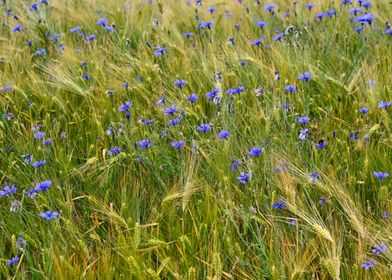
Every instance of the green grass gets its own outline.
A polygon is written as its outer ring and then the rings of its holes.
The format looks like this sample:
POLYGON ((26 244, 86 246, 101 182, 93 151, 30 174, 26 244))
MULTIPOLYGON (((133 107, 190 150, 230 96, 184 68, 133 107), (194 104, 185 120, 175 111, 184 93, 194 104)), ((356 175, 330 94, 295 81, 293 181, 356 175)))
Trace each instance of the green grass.
POLYGON ((149 1, 53 0, 34 11, 28 9, 34 3, 18 0, 0 6, 0 87, 11 86, 12 90, 0 92, 0 186, 16 184, 16 194, 0 197, 0 279, 294 279, 392 279, 392 254, 389 249, 380 255, 371 254, 373 244, 391 244, 392 223, 381 215, 392 210, 390 177, 380 182, 373 175, 374 171, 392 172, 392 142, 391 109, 379 109, 378 102, 392 100, 391 73, 392 36, 386 35, 384 23, 391 19, 392 5, 387 1, 374 1, 370 11, 376 19, 360 33, 352 31, 359 23, 350 23, 348 9, 338 1, 313 1, 318 6, 309 12, 299 0, 294 16, 292 1, 277 1, 274 16, 252 0, 203 1, 203 6, 173 0, 149 1), (168 119, 156 102, 163 95, 167 97, 167 106, 175 104, 185 112, 178 127, 167 127, 168 119), (50 188, 31 199, 24 193, 45 179, 53 182, 50 188), (301 35, 289 34, 278 43, 271 40, 279 31, 283 33, 290 24, 301 31, 301 35), (54 142, 46 146, 33 137, 36 124, 54 142), (46 159, 46 165, 37 169, 25 163, 22 155, 31 153, 34 161, 46 159), (221 102, 216 105, 204 95, 214 88, 221 89, 221 102), (337 16, 320 21, 314 18, 315 13, 335 8, 337 16), (60 218, 47 222, 38 215, 47 210, 60 211, 60 218), (87 36, 94 33, 98 36, 91 42, 68 30, 79 25, 87 36), (95 23, 104 16, 117 29, 109 33, 95 23), (127 100, 132 102, 130 121, 118 107, 127 100), (199 30, 196 15, 203 21, 216 20, 211 29, 199 30), (241 184, 237 180, 240 170, 252 174, 249 183, 241 184), (246 91, 233 97, 226 93, 227 89, 243 85, 246 91), (255 146, 264 148, 261 157, 249 157, 246 153, 255 146), (313 76, 310 82, 298 81, 298 74, 309 70, 313 76), (137 143, 142 139, 151 139, 153 146, 142 151, 137 143), (210 123, 213 129, 205 134, 196 129, 200 123, 210 123), (360 266, 370 258, 378 262, 371 270, 365 270, 360 266), (171 148, 171 141, 185 139, 183 150, 171 148), (271 205, 283 198, 287 203, 286 209, 273 209, 271 205), (243 162, 238 170, 231 173, 230 166, 232 158, 243 162), (229 140, 218 139, 217 135, 222 128, 230 131, 229 140), (299 131, 306 127, 309 131, 307 141, 298 140, 299 131), (156 57, 154 51, 157 44, 168 49, 164 55, 156 57), (20 251, 16 247, 16 240, 22 235, 27 244, 20 251), (304 126, 297 123, 298 116, 310 116, 310 122, 304 126), (120 146, 123 152, 116 156, 108 156, 108 150, 120 146), (188 83, 181 89, 174 86, 175 79, 185 79, 188 83), (261 48, 250 45, 263 34, 265 38, 261 48), (151 126, 143 126, 139 121, 141 117, 155 120, 151 126), (292 94, 285 91, 285 85, 297 85, 297 92, 292 94), (5 264, 17 254, 21 260, 11 267, 5 264), (317 149, 315 145, 322 138, 328 143, 325 149, 317 149), (193 105, 187 99, 194 92, 200 96, 193 105), (312 182, 310 175, 314 170, 319 173, 318 183, 312 182), (20 203, 17 211, 9 211, 14 200, 20 203), (349 134, 359 130, 358 140, 350 140, 349 134), (262 19, 268 25, 262 30, 255 24, 262 19), (49 36, 62 33, 58 41, 50 42, 49 36), (265 94, 257 97, 254 90, 262 86, 265 94), (11 32, 17 23, 22 24, 22 32, 11 32), (105 135, 109 125, 116 129, 112 136, 105 135), (47 49, 47 55, 37 56, 36 50, 47 49), (274 81, 274 70, 280 70, 280 80, 274 81), (366 115, 358 111, 363 105, 370 109, 366 115), (218 11, 212 15, 206 9, 212 5, 218 11), (91 74, 91 80, 82 80, 83 73, 91 74), (195 34, 189 39, 182 37, 187 31, 195 34), (282 172, 273 172, 276 167, 286 167, 282 172), (291 103, 290 111, 283 108, 284 103, 291 103), (319 203, 321 196, 327 200, 324 206, 319 203), (292 227, 289 218, 295 218, 297 223, 292 227), (374 80, 377 84, 369 86, 367 80, 374 80), (129 85, 127 91, 121 84, 127 81, 129 85), (114 92, 113 98, 107 95, 108 89, 114 92), (87 70, 81 66, 82 60, 87 63, 87 70), (365 135, 370 135, 370 141, 362 140, 365 135), (7 8, 12 8, 11 16, 7 16, 7 8), (158 26, 152 25, 153 19, 158 19, 158 26), (289 8, 291 17, 283 16, 289 8), (14 118, 2 117, 11 112, 14 118), (249 62, 244 66, 239 65, 242 60, 249 62), (239 32, 233 27, 240 22, 239 32), (234 36, 234 46, 228 41, 234 36), (221 71, 221 80, 215 77, 221 71))

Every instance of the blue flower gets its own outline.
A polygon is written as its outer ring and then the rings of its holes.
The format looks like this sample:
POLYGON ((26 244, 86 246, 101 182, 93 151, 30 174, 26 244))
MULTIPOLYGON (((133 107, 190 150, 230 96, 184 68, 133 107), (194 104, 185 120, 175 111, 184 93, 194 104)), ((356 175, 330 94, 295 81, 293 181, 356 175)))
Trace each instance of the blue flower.
POLYGON ((143 126, 147 126, 153 123, 155 121, 152 119, 146 119, 148 120, 144 120, 142 123, 143 126))
POLYGON ((239 167, 240 166, 240 162, 235 159, 232 159, 231 162, 230 166, 231 170, 231 172, 235 172, 239 167))
POLYGON ((352 1, 350 0, 342 0, 341 3, 342 1, 342 5, 352 5, 352 1))
POLYGON ((72 33, 76 33, 80 31, 81 29, 81 27, 80 26, 76 26, 76 27, 70 29, 71 34, 72 33))
POLYGON ((0 189, 0 197, 7 196, 11 195, 16 193, 17 189, 15 185, 11 185, 11 186, 10 188, 7 184, 6 187, 5 185, 1 191, 0 189))
POLYGON ((193 33, 191 32, 187 32, 189 33, 185 33, 182 35, 186 38, 192 37, 193 35, 193 33))
POLYGON ((105 25, 104 28, 104 30, 109 31, 109 32, 115 30, 115 26, 111 25, 105 25))
POLYGON ((263 149, 259 147, 253 147, 248 153, 249 156, 256 157, 260 156, 263 153, 263 149))
POLYGON ((18 263, 20 259, 19 256, 14 256, 14 257, 6 262, 7 267, 8 266, 11 266, 16 264, 18 263))
POLYGON ((22 30, 22 25, 20 24, 15 25, 12 29, 12 32, 17 32, 22 30))
POLYGON ((131 103, 132 105, 131 101, 128 100, 124 103, 126 104, 122 104, 119 106, 119 110, 120 112, 129 111, 131 107, 131 103))
POLYGON ((59 33, 60 34, 56 34, 52 36, 50 38, 49 37, 50 41, 54 41, 61 37, 63 35, 59 33))
POLYGON ((177 126, 180 122, 181 119, 179 117, 175 117, 177 118, 174 118, 170 120, 167 121, 167 125, 170 127, 171 126, 177 126))
POLYGON ((357 140, 359 135, 359 131, 355 131, 355 132, 349 134, 349 138, 352 140, 357 140))
POLYGON ((359 33, 364 30, 362 29, 364 28, 363 25, 361 25, 354 28, 355 33, 356 32, 359 33))
POLYGON ((270 4, 266 4, 264 7, 265 10, 271 12, 272 12, 272 11, 276 6, 276 4, 272 3, 270 4))
POLYGON ((45 135, 45 132, 37 131, 39 132, 37 132, 32 136, 36 139, 44 139, 45 135))
POLYGON ((87 39, 89 41, 94 41, 96 39, 96 35, 94 34, 92 34, 88 36, 87 39))
POLYGON ((297 220, 298 219, 289 217, 288 220, 290 226, 296 226, 297 224, 297 220))
POLYGON ((151 141, 148 139, 144 139, 140 141, 139 140, 139 145, 141 149, 142 150, 149 149, 152 145, 151 141))
POLYGON ((299 117, 297 118, 297 122, 301 124, 305 124, 309 122, 310 120, 311 119, 307 116, 302 116, 304 117, 299 117))
POLYGON ((285 90, 291 93, 292 93, 296 92, 297 88, 295 85, 286 85, 285 88, 285 90))
POLYGON ((360 23, 363 24, 371 24, 373 22, 374 18, 372 14, 368 13, 364 14, 360 16, 357 16, 355 19, 355 21, 360 23))
POLYGON ((171 144, 172 147, 176 149, 180 149, 182 148, 184 144, 184 140, 180 140, 178 141, 173 141, 171 144))
POLYGON ((264 35, 262 36, 258 39, 253 41, 252 44, 252 46, 257 46, 259 47, 261 45, 264 40, 264 35))
POLYGON ((239 182, 239 183, 244 184, 250 181, 251 175, 249 173, 241 172, 240 171, 240 175, 237 178, 239 182))
POLYGON ((350 10, 349 8, 349 13, 355 15, 356 17, 357 14, 362 12, 362 9, 360 8, 351 8, 350 10))
POLYGON ((322 12, 315 14, 315 18, 320 20, 321 22, 322 18, 326 15, 322 12))
POLYGON ((162 112, 163 112, 165 116, 171 115, 175 115, 173 114, 178 110, 178 106, 177 106, 174 104, 171 105, 173 106, 165 108, 162 112))
POLYGON ((238 86, 240 87, 228 89, 226 92, 228 93, 226 94, 233 95, 239 94, 243 92, 244 92, 245 88, 242 86, 238 86))
POLYGON ((38 184, 34 187, 34 191, 38 192, 43 191, 49 190, 47 189, 52 185, 52 181, 50 180, 45 180, 38 184))
POLYGON ((154 50, 154 55, 156 56, 160 56, 164 54, 167 50, 167 48, 163 48, 158 45, 156 48, 155 52, 154 50))
POLYGON ((382 241, 380 245, 374 244, 372 248, 371 252, 377 255, 379 255, 387 251, 387 245, 383 242, 382 241))
POLYGON ((206 28, 211 29, 212 25, 216 22, 214 21, 209 21, 211 22, 206 21, 204 22, 200 22, 198 26, 199 29, 204 29, 206 28))
POLYGON ((316 144, 316 148, 318 149, 322 149, 326 147, 327 143, 326 141, 322 140, 321 140, 317 143, 316 144))
POLYGON ((34 11, 38 10, 38 3, 33 3, 33 5, 29 7, 29 9, 30 11, 34 11))
POLYGON ((214 89, 210 91, 205 94, 206 98, 211 99, 215 98, 215 96, 221 91, 218 89, 214 89))
POLYGON ((380 171, 374 171, 373 173, 374 177, 375 177, 380 180, 380 181, 389 177, 389 173, 380 171))
POLYGON ((279 201, 274 203, 272 206, 273 209, 283 209, 285 208, 287 204, 286 201, 282 200, 279 201))
POLYGON ((312 180, 312 183, 317 183, 318 181, 319 173, 316 171, 312 171, 314 172, 310 173, 310 176, 312 180))
POLYGON ((217 137, 220 139, 228 139, 229 135, 230 134, 228 130, 226 130, 224 129, 220 131, 217 137))
POLYGON ((181 88, 188 82, 185 80, 181 80, 177 79, 174 84, 176 84, 174 85, 180 88, 181 88))
POLYGON ((12 89, 11 86, 4 86, 6 87, 2 87, 1 86, 0 91, 10 91, 12 89))
POLYGON ((358 110, 363 114, 366 114, 368 112, 368 108, 364 107, 362 107, 358 110))
POLYGON ((199 129, 197 130, 203 133, 205 133, 211 130, 211 125, 207 123, 203 123, 205 124, 200 124, 197 129, 199 129))
POLYGON ((106 25, 107 21, 107 19, 105 16, 104 18, 98 19, 96 23, 98 25, 106 25))
POLYGON ((50 139, 46 139, 41 143, 44 145, 50 145, 54 142, 50 139))
POLYGON ((320 206, 322 206, 326 204, 326 198, 324 197, 320 197, 319 202, 320 206))
POLYGON ((110 149, 107 154, 109 155, 113 155, 114 156, 119 154, 122 150, 122 148, 118 147, 114 147, 110 149))
POLYGON ((24 154, 26 155, 22 155, 22 159, 23 158, 25 163, 28 164, 30 164, 32 159, 32 155, 30 154, 24 154))
POLYGON ((276 36, 274 36, 272 40, 275 41, 280 41, 284 36, 285 38, 285 33, 281 33, 277 34, 276 36))
POLYGON ((49 211, 39 213, 39 215, 40 217, 45 219, 48 222, 53 219, 59 218, 60 215, 59 212, 53 211, 47 210, 49 211))
POLYGON ((335 15, 336 15, 336 11, 334 10, 329 10, 325 12, 325 15, 329 17, 331 17, 335 15))
POLYGON ((311 77, 311 73, 308 71, 305 72, 298 75, 300 76, 298 76, 299 80, 302 80, 307 82, 310 81, 311 77))
POLYGON ((363 263, 362 263, 361 267, 366 270, 368 270, 374 267, 376 263, 376 261, 372 259, 371 259, 367 261, 366 261, 363 263))
POLYGON ((46 164, 46 160, 43 160, 35 162, 31 165, 36 168, 37 168, 41 167, 46 164))
POLYGON ((46 55, 47 52, 46 49, 40 49, 36 51, 36 54, 41 56, 46 55))
POLYGON ((378 107, 382 109, 387 109, 392 103, 392 101, 384 102, 385 101, 381 101, 378 103, 378 107))
POLYGON ((311 10, 316 7, 316 5, 312 3, 306 3, 305 6, 307 8, 310 10, 311 10))
POLYGON ((199 98, 200 97, 196 94, 194 93, 190 95, 188 99, 191 103, 192 103, 196 102, 199 98))
POLYGON ((91 79, 91 75, 87 74, 89 73, 84 73, 82 77, 82 79, 86 81, 91 79))
POLYGON ((267 23, 263 21, 261 21, 257 23, 257 26, 262 29, 263 28, 267 25, 267 23))
POLYGON ((209 12, 212 14, 216 12, 216 8, 212 7, 210 7, 207 9, 208 11, 209 12))
POLYGON ((366 2, 361 2, 361 6, 365 8, 366 9, 370 8, 371 6, 371 2, 369 1, 364 1, 366 2))

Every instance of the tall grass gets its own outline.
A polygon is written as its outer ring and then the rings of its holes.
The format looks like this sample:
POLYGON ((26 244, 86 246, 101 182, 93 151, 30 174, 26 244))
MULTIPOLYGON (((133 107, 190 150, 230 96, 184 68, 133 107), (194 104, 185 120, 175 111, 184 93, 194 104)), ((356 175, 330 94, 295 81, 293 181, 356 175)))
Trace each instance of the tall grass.
POLYGON ((391 68, 392 38, 384 24, 392 18, 392 5, 387 1, 373 1, 370 8, 354 15, 348 11, 360 4, 342 5, 341 1, 312 1, 317 6, 309 11, 304 1, 277 1, 272 13, 264 9, 266 1, 242 0, 205 1, 199 6, 195 1, 155 0, 122 1, 80 0, 51 0, 39 2, 36 9, 31 1, 2 1, 0 21, 0 187, 16 185, 17 191, 0 193, 0 279, 370 279, 392 279, 392 255, 389 248, 380 254, 374 253, 374 245, 391 243, 392 226, 388 214, 392 210, 390 178, 378 179, 373 172, 390 172, 392 164, 391 109, 378 103, 391 100, 391 68), (33 199, 26 193, 45 179, 53 182, 47 191, 37 191, 33 199), (360 25, 357 17, 370 12, 374 19, 359 32, 353 30, 360 25), (60 216, 48 222, 38 214, 49 210, 59 212, 60 216), (179 109, 171 116, 165 116, 163 110, 174 103, 179 109), (262 147, 262 155, 254 158, 248 154, 252 147, 262 147), (130 100, 129 119, 118 107, 130 100), (209 99, 204 95, 215 88, 220 90, 216 99, 209 99), (226 90, 244 86, 244 93, 229 95, 226 90), (143 150, 138 142, 148 138, 153 146, 143 150), (211 130, 203 133, 196 128, 203 123, 211 124, 211 130), (298 75, 307 71, 311 73, 310 81, 299 80, 298 75), (227 140, 216 137, 223 128, 230 132, 227 140), (167 122, 175 117, 181 118, 178 126, 168 126, 167 122), (185 145, 177 151, 171 143, 182 139, 185 145), (297 122, 299 116, 308 116, 311 120, 304 125, 297 122), (238 181, 242 171, 250 176, 245 184, 238 181), (107 31, 96 20, 107 16, 107 31), (167 49, 161 56, 153 55, 158 46, 167 49), (195 92, 200 98, 192 104, 187 98, 195 92), (33 138, 37 131, 45 132, 44 140, 33 138), (199 23, 212 22, 211 28, 199 29, 199 23), (297 138, 305 127, 308 131, 304 141, 297 138), (364 270, 363 263, 373 259, 373 267, 364 270), (43 167, 35 168, 32 163, 46 159, 43 167), (176 79, 188 81, 181 87, 174 86, 176 79), (297 85, 294 93, 285 90, 286 85, 297 85), (232 160, 239 161, 239 169, 231 170, 232 160), (252 42, 263 36, 261 46, 252 46, 252 42), (262 30, 256 25, 260 20, 268 23, 262 30), (285 35, 280 41, 272 39, 282 31, 285 35), (161 107, 157 102, 163 95, 167 103, 161 107), (321 139, 327 143, 321 150, 316 145, 321 139), (119 154, 110 154, 115 146, 122 149, 119 154), (81 31, 73 33, 69 30, 80 25, 81 31), (20 31, 12 32, 17 23, 22 25, 20 31), (321 12, 325 13, 321 21, 314 16, 321 12), (57 40, 49 40, 54 34, 62 34, 57 40), (155 120, 151 125, 142 125, 148 119, 155 120), (97 36, 91 42, 87 38, 91 33, 97 36), (15 256, 20 258, 12 264, 8 261, 15 256), (188 31, 194 33, 190 38, 183 37, 188 31), (362 107, 368 107, 368 113, 359 112, 362 107), (32 154, 32 161, 26 160, 25 154, 32 154), (45 55, 36 54, 41 49, 47 50, 45 55), (332 9, 337 15, 325 15, 332 9))

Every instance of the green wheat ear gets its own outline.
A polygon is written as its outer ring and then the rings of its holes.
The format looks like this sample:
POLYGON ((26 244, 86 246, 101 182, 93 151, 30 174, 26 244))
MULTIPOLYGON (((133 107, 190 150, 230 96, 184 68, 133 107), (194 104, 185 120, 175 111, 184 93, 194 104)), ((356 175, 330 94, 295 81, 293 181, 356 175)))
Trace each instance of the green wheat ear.
POLYGON ((189 280, 197 280, 196 275, 196 269, 194 267, 190 267, 188 270, 186 279, 189 280))
POLYGON ((326 258, 322 260, 322 261, 325 267, 330 275, 332 279, 336 280, 340 280, 340 260, 337 258, 326 258))
POLYGON ((137 221, 137 223, 135 223, 134 234, 134 242, 135 248, 138 248, 141 240, 141 230, 140 225, 137 221))
POLYGON ((216 279, 220 279, 222 276, 222 266, 221 259, 219 253, 214 253, 213 258, 213 264, 212 262, 214 272, 215 274, 216 279))

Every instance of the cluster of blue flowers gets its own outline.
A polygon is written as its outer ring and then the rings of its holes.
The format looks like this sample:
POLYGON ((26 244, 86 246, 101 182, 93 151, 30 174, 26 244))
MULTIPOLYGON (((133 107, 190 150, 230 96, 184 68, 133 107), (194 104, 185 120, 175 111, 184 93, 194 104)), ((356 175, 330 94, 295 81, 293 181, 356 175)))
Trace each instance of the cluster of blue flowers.
MULTIPOLYGON (((163 118, 164 129, 159 132, 163 139, 169 135, 168 130, 176 130, 179 134, 170 139, 170 151, 178 154, 185 153, 189 143, 197 137, 204 139, 213 135, 222 146, 235 139, 236 131, 228 125, 218 125, 216 119, 210 117, 205 108, 199 104, 218 107, 217 119, 223 109, 222 103, 228 107, 228 113, 231 114, 232 106, 238 104, 240 99, 254 90, 258 98, 278 90, 285 99, 279 100, 279 110, 286 112, 297 110, 285 100, 310 93, 306 89, 318 81, 318 72, 303 66, 304 69, 296 69, 294 79, 283 83, 284 74, 276 70, 270 82, 279 86, 273 87, 270 92, 264 85, 253 90, 245 80, 240 83, 221 83, 223 72, 217 72, 214 78, 216 83, 205 88, 210 91, 193 92, 193 80, 174 77, 170 80, 170 89, 186 101, 172 103, 170 98, 163 95, 155 102, 155 107, 159 108, 159 117, 163 118), (206 113, 198 117, 197 124, 190 127, 192 138, 187 139, 181 128, 185 123, 189 124, 187 114, 189 107, 195 110, 205 109, 206 113)), ((88 27, 76 26, 63 31, 68 34, 49 32, 45 35, 50 45, 44 47, 34 41, 26 40, 24 48, 30 48, 34 59, 41 60, 51 59, 52 52, 56 50, 60 52, 67 46, 61 41, 67 36, 82 41, 86 48, 96 46, 105 35, 121 37, 117 26, 106 17, 95 19, 93 24, 96 29, 93 34, 88 27)), ((314 3, 305 3, 303 9, 316 24, 320 25, 337 17, 343 13, 349 16, 353 35, 361 36, 353 32, 362 33, 376 24, 377 18, 376 13, 371 13, 372 3, 368 1, 358 1, 342 0, 343 8, 338 10, 331 9, 312 14, 318 5, 314 3)), ((110 141, 116 135, 124 135, 131 123, 134 115, 131 91, 133 82, 123 82, 120 89, 126 93, 126 98, 115 99, 115 90, 108 89, 105 97, 113 103, 114 113, 113 120, 117 118, 126 120, 105 126, 104 132, 111 146, 106 153, 113 159, 118 159, 129 151, 127 146, 110 141)), ((241 151, 241 159, 233 159, 226 163, 232 174, 236 185, 247 186, 258 180, 257 172, 250 170, 250 163, 258 164, 268 152, 268 145, 263 143, 252 143, 241 151)), ((307 108, 292 119, 294 138, 300 145, 310 143, 315 153, 322 153, 328 150, 333 140, 329 143, 320 136, 314 123, 317 118, 307 108)), ((269 28, 274 25, 272 20, 258 20, 252 23, 257 33, 247 41, 247 48, 255 52, 260 52, 273 46, 293 44, 290 40, 293 27, 274 30, 271 37, 267 33, 269 28)), ((198 14, 193 32, 183 32, 179 39, 189 44, 198 37, 207 36, 221 23, 216 16, 218 10, 214 7, 207 8, 209 20, 201 20, 198 14)), ((148 55, 158 65, 163 64, 169 56, 174 56, 171 45, 162 46, 148 43, 150 49, 148 55)), ((54 143, 42 129, 42 125, 32 127, 32 141, 44 149, 49 149, 54 143)), ((149 153, 159 142, 150 135, 137 138, 134 143, 135 150, 141 153, 149 153)), ((383 112, 388 110, 392 101, 378 100, 376 109, 364 106, 356 107, 355 112, 364 119, 375 110, 383 112)), ((32 188, 24 188, 23 194, 33 199, 39 194, 48 191, 52 184, 52 180, 43 180, 32 188)), ((33 161, 33 154, 22 154, 22 161, 36 172, 47 169, 50 164, 44 159, 33 161)), ((13 10, 7 9, 7 15, 12 16, 17 23, 9 27, 14 37, 24 36, 29 27, 22 24, 13 10)), ((95 79, 88 71, 90 64, 83 60, 78 67, 84 71, 79 74, 85 85, 95 79)), ((280 13, 279 5, 272 3, 262 5, 264 16, 271 18, 280 13)), ((0 191, 0 198, 8 199, 18 195, 16 186, 7 184, 0 191)), ((138 120, 146 130, 161 122, 144 114, 138 120)), ((47 222, 60 217, 60 212, 52 210, 38 213, 38 216, 47 222)), ((28 7, 29 12, 37 14, 49 5, 47 1, 43 0, 28 7)), ((389 173, 382 171, 374 171, 373 176, 381 184, 388 180, 389 173)), ((271 209, 287 210, 288 202, 282 198, 272 204, 271 209)), ((387 244, 373 245, 372 254, 379 255, 387 251, 387 244)), ((318 171, 313 171, 308 176, 311 184, 318 184, 321 177, 318 171)), ((361 134, 361 130, 355 130, 347 135, 351 144, 358 140, 361 134)), ((11 94, 16 88, 7 84, 0 88, 0 94, 11 94)), ((366 270, 373 268, 377 261, 371 259, 363 263, 362 267, 366 270)), ((239 65, 245 69, 252 64, 252 59, 239 59, 239 65)), ((12 266, 20 262, 20 256, 14 256, 5 264, 12 266)), ((392 34, 392 27, 386 21, 383 36, 392 34)), ((274 168, 275 173, 287 171, 287 167, 283 165, 274 168)), ((299 220, 291 217, 287 219, 291 226, 296 226, 299 220)), ((12 112, 4 115, 4 119, 11 120, 15 117, 12 112)), ((327 198, 320 197, 319 206, 327 204, 327 198)), ((236 43, 235 37, 230 37, 229 42, 233 47, 236 43)), ((144 79, 138 75, 136 83, 142 84, 144 79)), ((240 32, 240 24, 236 23, 234 32, 240 32)), ((382 215, 385 219, 389 218, 389 213, 385 210, 382 215)), ((363 140, 370 142, 370 136, 365 134, 363 140)), ((371 80, 367 82, 370 87, 376 84, 371 80)), ((202 1, 196 1, 197 8, 202 5, 202 1)), ((159 24, 157 20, 153 22, 153 28, 159 24)), ((290 17, 290 12, 285 12, 284 17, 290 17)), ((336 138, 336 131, 333 131, 332 138, 336 138)), ((66 138, 65 131, 60 137, 66 138)))

